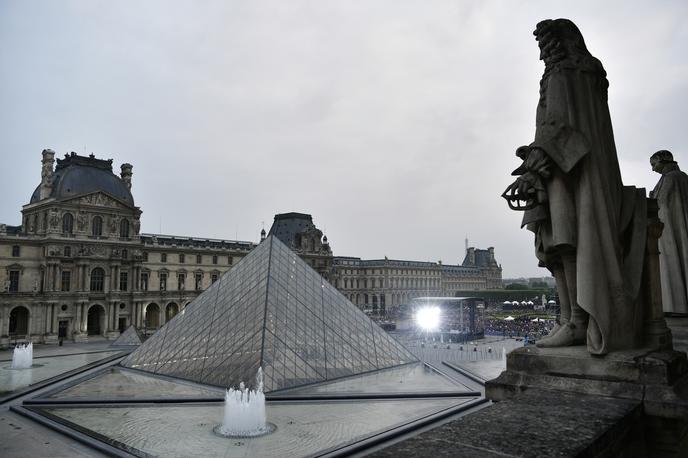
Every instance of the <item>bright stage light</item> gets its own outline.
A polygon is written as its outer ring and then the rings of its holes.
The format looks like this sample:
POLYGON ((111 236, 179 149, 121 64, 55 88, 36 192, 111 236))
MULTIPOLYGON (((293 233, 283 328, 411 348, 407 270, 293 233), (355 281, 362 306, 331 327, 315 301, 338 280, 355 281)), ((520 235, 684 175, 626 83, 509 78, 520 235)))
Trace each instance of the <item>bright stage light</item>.
POLYGON ((419 327, 429 331, 435 329, 439 326, 440 322, 440 308, 435 306, 431 307, 426 307, 419 309, 416 313, 416 321, 419 327))

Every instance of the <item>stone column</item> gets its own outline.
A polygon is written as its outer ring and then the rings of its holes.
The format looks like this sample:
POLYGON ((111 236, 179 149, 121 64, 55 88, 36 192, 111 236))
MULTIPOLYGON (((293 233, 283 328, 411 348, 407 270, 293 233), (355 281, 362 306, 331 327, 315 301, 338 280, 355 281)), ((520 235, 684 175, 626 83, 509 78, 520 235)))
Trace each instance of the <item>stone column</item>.
POLYGON ((8 335, 9 323, 9 306, 6 304, 1 305, 0 326, 0 336, 4 336, 8 335))
POLYGON ((119 282, 119 266, 114 264, 111 268, 111 273, 112 281, 110 290, 115 291, 119 291, 120 287, 119 282))
POLYGON ((139 329, 141 326, 141 319, 140 319, 142 303, 140 301, 136 301, 138 302, 135 302, 134 312, 133 314, 132 321, 139 329))
POLYGON ((55 334, 57 334, 58 330, 58 322, 59 304, 53 304, 53 312, 52 317, 51 332, 55 334))
POLYGON ((658 240, 662 233, 663 224, 658 217, 658 205, 656 199, 647 199, 648 209, 648 224, 645 265, 643 275, 647 290, 645 294, 647 306, 645 330, 646 343, 655 348, 666 350, 671 350, 673 346, 671 331, 668 327, 664 318, 662 303, 661 281, 660 277, 659 260, 658 240))
POLYGON ((46 335, 47 334, 51 332, 51 326, 52 319, 51 315, 52 309, 51 304, 46 303, 43 308, 45 309, 45 317, 44 315, 45 320, 44 325, 46 335))
POLYGON ((119 332, 119 321, 120 305, 116 303, 115 302, 115 306, 113 319, 114 321, 113 326, 113 330, 119 332))
POLYGON ((81 327, 82 331, 87 333, 88 329, 88 311, 89 307, 87 302, 83 302, 85 303, 82 303, 82 323, 81 327))
POLYGON ((58 285, 58 270, 59 272, 58 264, 54 264, 53 266, 52 273, 52 291, 57 291, 59 290, 58 285))
POLYGON ((101 330, 102 333, 107 336, 107 335, 111 329, 110 322, 111 322, 111 318, 112 304, 111 302, 104 304, 105 315, 104 324, 104 329, 101 330))

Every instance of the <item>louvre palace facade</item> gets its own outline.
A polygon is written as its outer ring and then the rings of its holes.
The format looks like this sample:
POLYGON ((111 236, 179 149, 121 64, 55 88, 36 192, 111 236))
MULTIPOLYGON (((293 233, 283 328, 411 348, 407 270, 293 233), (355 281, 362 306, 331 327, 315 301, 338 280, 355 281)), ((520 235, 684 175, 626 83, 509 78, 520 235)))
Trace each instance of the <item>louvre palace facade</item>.
MULTIPOLYGON (((112 340, 131 324, 150 333, 164 324, 256 247, 254 242, 140 233, 141 209, 136 205, 131 191, 133 166, 121 164, 119 176, 114 173, 112 161, 71 153, 58 160, 52 150, 44 150, 42 154, 41 181, 22 210, 21 225, 0 224, 0 338, 0 347, 19 341, 55 343, 62 339, 83 341, 98 335, 112 340)), ((311 216, 303 213, 277 214, 269 233, 282 241, 356 305, 371 312, 388 310, 419 296, 457 296, 461 291, 502 288, 501 268, 495 260, 493 248, 485 250, 469 248, 461 265, 387 259, 373 260, 334 256, 326 236, 314 225, 311 216)), ((261 241, 267 236, 264 230, 260 234, 261 241)))

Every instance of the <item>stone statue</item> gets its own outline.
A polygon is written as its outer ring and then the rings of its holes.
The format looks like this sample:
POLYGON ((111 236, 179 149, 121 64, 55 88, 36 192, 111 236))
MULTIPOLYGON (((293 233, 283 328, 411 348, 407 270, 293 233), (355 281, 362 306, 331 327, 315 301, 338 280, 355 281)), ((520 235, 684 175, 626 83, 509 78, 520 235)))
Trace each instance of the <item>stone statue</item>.
POLYGON ((77 225, 78 231, 82 232, 86 230, 87 224, 87 217, 85 213, 81 212, 80 211, 77 215, 77 225))
POLYGON ((652 155, 650 159, 652 170, 662 175, 650 196, 657 199, 659 207, 659 217, 664 225, 663 231, 659 241, 659 252, 661 285, 663 309, 665 313, 688 314, 688 175, 680 170, 671 153, 665 150, 661 150, 652 155))
POLYGON ((512 209, 524 211, 522 225, 535 234, 535 251, 541 266, 548 268, 555 277, 562 311, 559 322, 548 336, 537 343, 542 347, 559 347, 586 343, 590 354, 602 355, 612 350, 633 347, 642 339, 642 306, 639 302, 643 260, 645 251, 647 211, 644 190, 623 186, 607 102, 608 81, 603 66, 587 49, 582 35, 574 23, 566 19, 540 21, 534 32, 545 68, 540 84, 540 95, 536 115, 535 140, 529 145, 518 148, 516 153, 524 162, 513 173, 518 178, 502 194, 512 209))
POLYGON ((115 234, 118 230, 119 223, 119 219, 117 215, 112 215, 110 218, 110 233, 115 234))
POLYGON ((55 229, 58 227, 60 219, 59 216, 58 211, 54 209, 50 209, 50 215, 49 224, 51 229, 55 229))

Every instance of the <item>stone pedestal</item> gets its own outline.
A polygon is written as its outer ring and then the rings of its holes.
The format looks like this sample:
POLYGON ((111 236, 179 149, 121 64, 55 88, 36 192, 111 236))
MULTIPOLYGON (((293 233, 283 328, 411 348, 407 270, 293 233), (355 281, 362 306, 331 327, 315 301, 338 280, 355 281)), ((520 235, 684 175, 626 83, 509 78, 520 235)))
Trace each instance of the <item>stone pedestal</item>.
POLYGON ((546 392, 561 392, 638 401, 642 406, 646 444, 655 456, 680 456, 688 451, 688 361, 685 353, 671 350, 638 349, 610 353, 603 357, 591 357, 584 345, 575 347, 553 348, 522 347, 512 351, 507 358, 507 369, 498 378, 486 382, 486 397, 494 401, 499 401, 516 398, 525 393, 546 392))
POLYGON ((80 343, 87 342, 88 342, 88 335, 85 333, 75 333, 73 336, 74 342, 80 343))
POLYGON ((47 344, 58 344, 58 335, 54 333, 49 333, 44 336, 44 343, 47 344))

